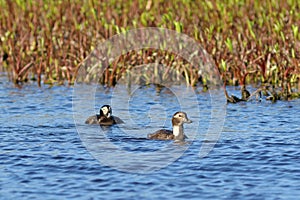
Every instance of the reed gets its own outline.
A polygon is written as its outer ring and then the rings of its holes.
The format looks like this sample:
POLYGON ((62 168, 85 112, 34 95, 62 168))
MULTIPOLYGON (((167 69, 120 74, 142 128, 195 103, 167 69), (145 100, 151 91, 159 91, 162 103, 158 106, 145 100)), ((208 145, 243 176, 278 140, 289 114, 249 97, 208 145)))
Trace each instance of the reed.
MULTIPOLYGON (((20 84, 29 80, 35 81, 39 84, 73 84, 76 77, 76 73, 86 57, 95 49, 98 44, 116 34, 135 28, 151 26, 168 28, 188 35, 200 43, 212 56, 220 73, 227 85, 238 85, 255 84, 260 86, 269 84, 281 89, 283 93, 288 93, 292 96, 297 96, 300 88, 300 36, 299 32, 300 20, 300 2, 295 0, 280 1, 274 0, 263 1, 255 0, 229 0, 225 1, 217 0, 205 1, 177 0, 173 1, 139 0, 124 1, 120 0, 105 1, 93 0, 54 1, 50 0, 0 0, 0 70, 5 71, 14 83, 20 84)), ((150 57, 151 61, 159 60, 168 66, 172 66, 185 76, 187 84, 197 86, 201 77, 196 66, 191 65, 172 53, 159 50, 145 49, 139 52, 129 52, 108 65, 108 69, 100 79, 100 83, 113 86, 126 70, 138 64, 144 64, 144 57, 150 57)))

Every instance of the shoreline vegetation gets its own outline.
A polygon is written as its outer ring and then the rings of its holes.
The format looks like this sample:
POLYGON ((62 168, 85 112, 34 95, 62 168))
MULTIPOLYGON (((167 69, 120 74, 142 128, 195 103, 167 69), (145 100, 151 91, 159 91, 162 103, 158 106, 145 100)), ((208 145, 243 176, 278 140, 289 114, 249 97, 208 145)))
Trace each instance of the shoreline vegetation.
MULTIPOLYGON (((248 101, 250 97, 265 95, 267 100, 286 100, 300 97, 300 2, 296 0, 279 1, 275 0, 262 1, 258 0, 229 0, 225 1, 217 0, 208 1, 196 0, 177 0, 173 1, 139 0, 124 1, 120 0, 105 1, 93 0, 54 1, 50 0, 0 0, 0 71, 7 73, 11 81, 18 85, 28 81, 36 81, 38 85, 45 84, 74 84, 76 73, 87 57, 96 47, 100 43, 119 33, 123 33, 134 28, 153 27, 165 28, 185 34, 197 41, 211 56, 224 83, 224 91, 228 102, 248 101), (240 86, 241 92, 241 98, 228 95, 226 91, 226 85, 240 86), (258 89, 251 95, 246 89, 247 84, 254 84, 258 89)), ((186 83, 192 86, 200 85, 205 89, 207 80, 202 78, 197 66, 193 66, 171 52, 149 49, 129 52, 110 63, 99 78, 99 83, 108 86, 113 86, 126 70, 135 66, 158 61, 166 66, 171 66, 186 78, 186 83)))

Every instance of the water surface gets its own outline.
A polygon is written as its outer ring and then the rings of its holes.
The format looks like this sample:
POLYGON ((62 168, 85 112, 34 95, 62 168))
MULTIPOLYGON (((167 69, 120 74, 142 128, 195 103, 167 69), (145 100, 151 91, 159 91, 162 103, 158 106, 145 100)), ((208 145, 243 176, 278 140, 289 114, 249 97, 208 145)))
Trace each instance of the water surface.
MULTIPOLYGON (((195 92, 198 104, 191 101, 194 97, 186 98, 185 105, 178 101, 170 91, 164 90, 158 94, 154 86, 137 89, 125 105, 126 95, 120 92, 98 87, 95 96, 88 95, 94 86, 87 85, 85 97, 90 101, 97 100, 95 105, 81 105, 82 114, 72 108, 73 87, 47 86, 38 87, 33 84, 25 86, 21 89, 16 88, 2 76, 0 82, 0 107, 1 113, 0 142, 0 199, 7 199, 122 199, 270 199, 296 199, 300 194, 300 152, 299 148, 300 124, 299 114, 300 100, 273 103, 267 102, 252 102, 226 105, 225 121, 219 140, 210 153, 204 158, 199 158, 199 151, 210 123, 212 103, 209 93, 203 93, 200 89, 195 92), (172 151, 183 150, 181 156, 162 168, 149 173, 139 173, 149 165, 158 166, 149 162, 144 166, 130 165, 137 162, 136 157, 119 161, 109 155, 98 160, 97 153, 89 151, 98 147, 103 150, 106 141, 125 152, 137 155, 154 152, 164 148, 172 151), (146 140, 147 134, 159 128, 171 128, 170 118, 174 112, 183 107, 194 123, 185 126, 186 133, 189 137, 188 143, 179 145, 170 142, 152 141, 146 140), (122 118, 127 124, 103 129, 97 126, 88 126, 84 124, 85 118, 97 112, 102 104, 113 104, 113 114, 122 118), (138 173, 134 173, 134 168, 127 169, 118 166, 118 162, 136 167, 138 173), (86 130, 79 134, 77 130, 86 130), (109 164, 116 164, 112 168, 109 164)), ((229 88, 229 92, 239 94, 234 88, 229 88)), ((165 162, 156 162, 162 166, 165 162)))

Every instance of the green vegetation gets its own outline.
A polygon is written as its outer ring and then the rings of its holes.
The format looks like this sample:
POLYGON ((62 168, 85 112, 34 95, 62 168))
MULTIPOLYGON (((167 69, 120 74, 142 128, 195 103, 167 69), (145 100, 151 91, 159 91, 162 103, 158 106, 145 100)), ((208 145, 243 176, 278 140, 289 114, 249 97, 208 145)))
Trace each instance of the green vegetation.
MULTIPOLYGON (((71 1, 57 0, 0 0, 0 70, 8 72, 10 79, 17 84, 29 80, 37 80, 38 85, 42 82, 51 84, 67 82, 73 84, 77 70, 85 59, 99 43, 118 33, 134 28, 143 27, 163 27, 187 34, 201 44, 212 56, 224 81, 229 85, 240 85, 255 84, 259 86, 280 88, 281 93, 285 93, 291 97, 298 97, 298 91, 294 91, 300 88, 300 36, 299 32, 300 20, 300 0, 288 0, 284 1, 270 0, 265 1, 255 0, 213 0, 209 1, 195 0, 178 0, 172 1, 150 0, 131 0, 127 1, 117 0, 106 1, 92 0, 75 0, 71 1)), ((185 74, 188 84, 197 85, 199 80, 198 69, 187 64, 179 65, 183 62, 176 62, 177 57, 168 52, 155 53, 151 50, 144 49, 141 53, 141 59, 135 62, 141 64, 144 53, 153 60, 158 55, 170 58, 167 62, 175 62, 176 69, 185 74)), ((102 84, 113 85, 115 81, 127 68, 126 64, 134 61, 139 53, 133 53, 122 56, 110 65, 101 81, 102 84)))

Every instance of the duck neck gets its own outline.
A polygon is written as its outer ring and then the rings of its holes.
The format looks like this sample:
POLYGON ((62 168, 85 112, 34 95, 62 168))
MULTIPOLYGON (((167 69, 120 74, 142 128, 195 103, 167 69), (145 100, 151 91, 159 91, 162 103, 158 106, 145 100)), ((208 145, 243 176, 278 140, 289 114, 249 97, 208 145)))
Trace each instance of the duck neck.
POLYGON ((174 139, 177 140, 184 140, 184 134, 183 125, 173 125, 173 131, 174 139))

